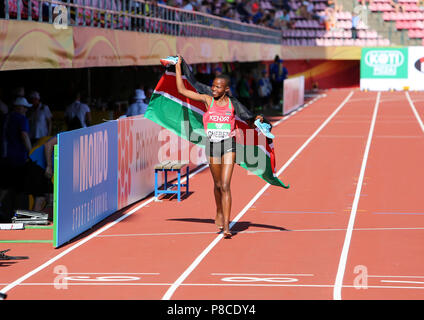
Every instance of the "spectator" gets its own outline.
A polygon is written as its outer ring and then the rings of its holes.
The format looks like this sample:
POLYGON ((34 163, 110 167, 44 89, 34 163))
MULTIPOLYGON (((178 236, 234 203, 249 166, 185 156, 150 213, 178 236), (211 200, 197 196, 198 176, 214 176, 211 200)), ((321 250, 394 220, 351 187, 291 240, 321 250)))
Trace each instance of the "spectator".
POLYGON ((255 24, 259 24, 264 16, 264 10, 260 8, 259 8, 257 12, 253 15, 252 20, 253 23, 255 24))
POLYGON ((24 97, 25 95, 25 91, 24 87, 20 86, 22 87, 17 87, 13 90, 12 95, 13 95, 13 99, 17 98, 18 97, 24 97))
POLYGON ((328 0, 328 4, 329 8, 333 9, 335 12, 339 12, 342 11, 343 5, 338 3, 337 0, 328 0))
POLYGON ((274 18, 275 14, 274 10, 269 10, 265 11, 265 16, 263 17, 262 22, 261 24, 265 26, 270 28, 274 28, 274 18))
POLYGON ((391 0, 390 2, 391 6, 395 9, 395 12, 401 12, 399 11, 405 12, 404 6, 399 3, 399 0, 391 0))
POLYGON ((146 93, 146 97, 145 102, 149 102, 153 93, 154 90, 151 88, 147 88, 146 93))
MULTIPOLYGON (((245 4, 243 0, 237 0, 235 7, 236 12, 239 16, 240 17, 240 21, 248 23, 249 22, 249 18, 251 15, 251 13, 246 9, 245 4)), ((253 11, 253 7, 256 4, 256 8, 260 7, 255 2, 252 5, 252 12, 256 13, 256 11, 253 11)))
POLYGON ((3 96, 3 92, 1 87, 0 90, 0 162, 2 158, 4 158, 6 151, 4 150, 3 137, 3 133, 4 123, 9 110, 8 106, 2 101, 3 96))
POLYGON ((314 16, 314 6, 313 2, 305 0, 304 2, 303 0, 303 3, 306 7, 306 9, 309 15, 312 17, 314 16))
POLYGON ((283 91, 284 80, 288 77, 288 70, 284 67, 282 58, 281 60, 278 55, 276 55, 273 62, 270 66, 269 71, 271 80, 272 88, 272 102, 275 108, 279 108, 281 98, 283 91))
POLYGON ((289 12, 293 9, 292 8, 290 5, 288 0, 283 0, 282 3, 282 8, 287 11, 289 12))
POLYGON ((2 177, 0 185, 0 216, 0 220, 6 222, 10 222, 11 216, 13 212, 15 200, 15 194, 23 190, 23 182, 26 176, 26 167, 28 159, 28 155, 31 149, 31 144, 29 134, 29 121, 26 115, 28 108, 32 107, 24 97, 17 97, 13 103, 13 109, 6 117, 4 125, 4 135, 3 140, 5 144, 6 156, 2 163, 2 177))
POLYGON ((8 219, 3 211, 3 200, 7 194, 8 185, 8 181, 4 178, 4 174, 7 172, 8 168, 7 168, 5 159, 6 153, 5 146, 6 148, 6 143, 4 143, 3 135, 5 122, 9 109, 7 105, 2 101, 2 97, 3 91, 0 87, 0 174, 3 176, 0 180, 0 222, 8 222, 8 219))
POLYGON ((247 73, 244 73, 239 80, 238 85, 238 98, 242 104, 244 104, 248 109, 252 110, 252 104, 251 93, 250 95, 251 90, 247 73))
POLYGON ((280 28, 285 29, 291 28, 292 27, 291 20, 289 13, 289 12, 284 9, 282 14, 279 18, 280 22, 280 28))
POLYGON ((225 18, 232 19, 234 18, 234 13, 231 6, 226 2, 224 2, 221 6, 220 12, 220 16, 225 18))
POLYGON ((28 158, 28 154, 32 148, 31 145, 29 133, 29 121, 26 115, 28 109, 32 107, 23 96, 15 99, 13 109, 6 118, 4 133, 5 131, 6 149, 6 159, 11 166, 20 166, 24 165, 28 158))
POLYGON ((258 82, 258 94, 260 98, 260 102, 264 109, 265 110, 269 109, 269 108, 271 104, 271 99, 272 86, 269 78, 267 74, 267 70, 265 69, 261 71, 261 76, 258 82))
POLYGON ((305 4, 301 3, 301 4, 296 11, 296 15, 301 17, 303 19, 309 20, 311 18, 308 12, 307 11, 305 4))
MULTIPOLYGON (((361 0, 361 3, 354 7, 353 12, 353 14, 355 14, 359 15, 360 19, 359 20, 363 22, 366 26, 368 23, 368 8, 366 4, 366 0, 361 0)), ((359 23, 359 22, 360 21, 356 22, 359 23)))
POLYGON ((144 90, 140 89, 136 89, 135 92, 134 101, 128 108, 126 115, 127 117, 144 114, 146 112, 148 105, 144 102, 146 98, 146 96, 144 90))
POLYGON ((78 92, 75 96, 75 101, 66 108, 64 116, 65 116, 65 121, 69 130, 72 130, 85 127, 90 126, 91 122, 91 114, 90 109, 88 105, 81 102, 81 94, 78 92))
POLYGON ((29 118, 30 120, 30 136, 33 143, 39 139, 43 137, 51 135, 52 125, 52 114, 48 106, 40 102, 40 94, 36 91, 33 91, 30 95, 30 101, 33 106, 31 110, 31 114, 29 118))
POLYGON ((352 35, 352 39, 357 39, 357 29, 360 19, 359 13, 354 12, 352 15, 352 29, 351 27, 352 35))
POLYGON ((31 162, 28 166, 26 177, 24 184, 26 187, 26 191, 34 196, 34 205, 32 209, 34 211, 43 211, 44 204, 51 205, 52 200, 53 188, 52 179, 53 175, 54 153, 53 151, 54 147, 57 143, 57 136, 53 137, 46 137, 31 150, 30 156, 31 162))
MULTIPOLYGON (((251 6, 251 10, 252 14, 256 14, 258 12, 259 8, 259 3, 255 1, 254 1, 251 6)), ((244 10, 243 2, 241 1, 239 1, 240 7, 242 7, 244 10)), ((247 15, 248 15, 247 11, 246 14, 247 15)))
POLYGON ((335 10, 331 8, 326 8, 325 11, 325 28, 327 31, 332 30, 334 30, 336 26, 337 20, 335 13, 335 10))
POLYGON ((211 5, 208 1, 204 0, 204 2, 203 0, 200 6, 199 11, 203 13, 212 14, 211 5))
POLYGON ((182 9, 190 11, 193 11, 194 9, 194 8, 190 1, 188 0, 183 0, 183 2, 182 9))

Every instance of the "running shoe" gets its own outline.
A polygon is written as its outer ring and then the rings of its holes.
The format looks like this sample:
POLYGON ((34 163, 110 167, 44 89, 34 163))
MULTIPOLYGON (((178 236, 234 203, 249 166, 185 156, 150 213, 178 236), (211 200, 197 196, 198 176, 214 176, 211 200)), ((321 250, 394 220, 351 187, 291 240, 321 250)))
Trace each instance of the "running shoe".
POLYGON ((170 66, 171 65, 176 65, 178 61, 178 56, 168 56, 167 58, 161 59, 160 60, 161 64, 166 67, 170 66))
POLYGON ((254 123, 265 136, 271 139, 273 139, 276 137, 270 132, 271 126, 271 125, 260 121, 260 119, 257 119, 254 123))

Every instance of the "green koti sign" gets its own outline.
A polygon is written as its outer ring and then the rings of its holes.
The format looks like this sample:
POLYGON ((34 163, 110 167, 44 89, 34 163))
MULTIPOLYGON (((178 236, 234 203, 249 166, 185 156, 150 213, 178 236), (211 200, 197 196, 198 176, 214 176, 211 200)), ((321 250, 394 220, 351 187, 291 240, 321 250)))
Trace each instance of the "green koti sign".
POLYGON ((408 79, 408 48, 363 48, 361 55, 361 66, 360 70, 361 74, 361 78, 376 79, 382 78, 387 79, 408 79))

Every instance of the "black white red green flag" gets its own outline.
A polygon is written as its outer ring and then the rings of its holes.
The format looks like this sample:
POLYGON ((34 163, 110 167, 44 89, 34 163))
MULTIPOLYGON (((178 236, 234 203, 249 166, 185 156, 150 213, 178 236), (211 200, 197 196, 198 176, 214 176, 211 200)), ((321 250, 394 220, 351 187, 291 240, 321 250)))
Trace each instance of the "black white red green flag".
MULTIPOLYGON (((203 125, 203 115, 207 110, 205 105, 201 102, 191 100, 178 93, 176 82, 174 66, 168 68, 157 84, 150 101, 145 117, 176 134, 180 137, 197 145, 204 147, 207 139, 203 125)), ((257 129, 252 129, 249 125, 249 121, 254 120, 254 115, 246 108, 235 97, 230 97, 235 110, 236 118, 236 163, 250 172, 258 176, 270 184, 285 188, 289 188, 275 174, 275 157, 273 141, 267 138, 257 129)), ((186 88, 199 93, 212 95, 210 87, 198 82, 195 78, 188 65, 183 60, 182 65, 182 74, 184 83, 186 88)))

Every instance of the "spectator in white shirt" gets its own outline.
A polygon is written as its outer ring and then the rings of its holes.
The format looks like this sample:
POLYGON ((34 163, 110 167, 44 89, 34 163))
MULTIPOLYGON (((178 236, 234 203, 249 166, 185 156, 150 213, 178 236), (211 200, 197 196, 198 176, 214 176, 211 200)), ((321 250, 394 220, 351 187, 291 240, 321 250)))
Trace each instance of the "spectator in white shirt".
POLYGON ((144 114, 146 112, 148 105, 144 102, 146 98, 146 96, 144 90, 140 89, 136 89, 135 92, 134 101, 128 108, 126 115, 127 117, 144 114))
POLYGON ((194 8, 190 1, 187 0, 183 0, 183 4, 182 9, 192 11, 194 10, 194 8))
POLYGON ((29 97, 31 102, 33 106, 31 109, 30 122, 30 136, 33 142, 34 142, 43 137, 51 135, 52 125, 52 114, 48 106, 42 103, 41 104, 40 95, 37 91, 32 91, 29 97))
POLYGON ((64 116, 65 116, 65 121, 69 130, 72 130, 89 126, 91 123, 91 114, 90 109, 88 105, 81 102, 81 94, 77 93, 75 97, 75 101, 70 105, 66 108, 64 116))

